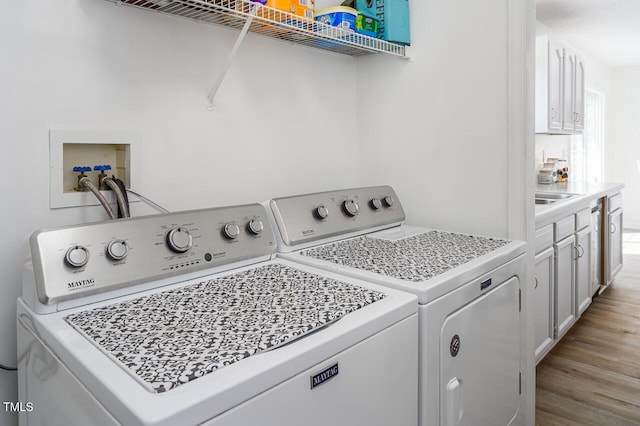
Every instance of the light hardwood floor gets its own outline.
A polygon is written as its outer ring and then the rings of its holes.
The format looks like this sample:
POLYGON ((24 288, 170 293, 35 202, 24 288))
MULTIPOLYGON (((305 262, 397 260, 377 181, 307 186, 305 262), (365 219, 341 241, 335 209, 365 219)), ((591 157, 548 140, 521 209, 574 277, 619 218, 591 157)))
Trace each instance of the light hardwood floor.
POLYGON ((545 426, 565 425, 574 426, 640 425, 640 232, 625 232, 623 248, 624 266, 614 281, 604 293, 594 299, 592 304, 568 333, 540 363, 537 367, 536 425, 545 426))

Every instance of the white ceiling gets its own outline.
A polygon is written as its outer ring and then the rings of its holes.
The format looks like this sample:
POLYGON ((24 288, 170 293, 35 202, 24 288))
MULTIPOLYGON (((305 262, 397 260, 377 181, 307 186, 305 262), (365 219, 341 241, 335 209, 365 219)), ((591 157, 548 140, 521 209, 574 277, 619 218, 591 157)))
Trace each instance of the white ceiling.
POLYGON ((630 66, 640 66, 640 0, 536 0, 537 20, 551 29, 555 37, 572 45, 584 53, 599 59, 611 67, 630 66))

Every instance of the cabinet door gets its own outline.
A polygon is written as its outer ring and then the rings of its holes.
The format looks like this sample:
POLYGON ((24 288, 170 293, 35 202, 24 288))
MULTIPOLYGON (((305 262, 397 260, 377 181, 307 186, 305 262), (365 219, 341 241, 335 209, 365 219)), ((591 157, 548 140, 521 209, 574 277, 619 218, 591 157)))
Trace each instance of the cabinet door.
POLYGON ((620 207, 609 214, 609 240, 610 238, 609 253, 610 258, 609 267, 609 282, 613 280, 622 267, 623 260, 622 257, 622 235, 623 231, 622 210, 620 207))
POLYGON ((578 309, 578 316, 581 315, 591 302, 591 294, 590 290, 591 278, 591 270, 590 266, 591 260, 591 247, 590 243, 591 237, 591 228, 587 227, 580 231, 576 235, 576 244, 575 249, 576 267, 575 271, 576 293, 577 297, 576 302, 578 309))
POLYGON ((574 112, 575 116, 574 121, 574 131, 584 131, 584 108, 585 110, 584 101, 585 69, 585 65, 584 61, 581 57, 576 55, 575 66, 576 64, 575 73, 575 87, 574 112))
POLYGON ((563 74, 563 47, 555 42, 549 40, 549 58, 548 75, 549 117, 549 129, 562 130, 562 124, 563 74))
POLYGON ((567 49, 564 49, 563 68, 563 90, 562 113, 562 130, 572 131, 574 130, 575 116, 574 108, 575 94, 575 80, 576 60, 576 56, 567 49))
POLYGON ((554 245, 555 251, 555 316, 556 338, 561 338, 576 320, 575 299, 574 263, 575 238, 573 234, 554 245))
POLYGON ((554 341, 554 322, 553 318, 554 312, 554 250, 552 246, 541 252, 535 258, 535 282, 534 286, 535 300, 536 305, 535 310, 536 314, 535 329, 535 352, 536 362, 540 361, 553 345, 554 341))

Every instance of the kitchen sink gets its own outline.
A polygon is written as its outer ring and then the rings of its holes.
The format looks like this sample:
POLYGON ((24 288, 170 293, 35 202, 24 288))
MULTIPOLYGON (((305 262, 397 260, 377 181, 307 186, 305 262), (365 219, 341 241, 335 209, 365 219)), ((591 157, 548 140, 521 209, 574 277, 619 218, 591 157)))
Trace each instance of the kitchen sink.
POLYGON ((570 193, 548 192, 535 192, 535 204, 539 204, 546 205, 554 203, 558 201, 566 200, 581 194, 570 193))
POLYGON ((580 194, 569 193, 565 193, 545 192, 536 192, 534 197, 538 200, 539 199, 554 200, 562 200, 574 197, 580 194))
POLYGON ((554 203, 559 200, 547 199, 536 198, 535 200, 535 204, 550 204, 554 203))

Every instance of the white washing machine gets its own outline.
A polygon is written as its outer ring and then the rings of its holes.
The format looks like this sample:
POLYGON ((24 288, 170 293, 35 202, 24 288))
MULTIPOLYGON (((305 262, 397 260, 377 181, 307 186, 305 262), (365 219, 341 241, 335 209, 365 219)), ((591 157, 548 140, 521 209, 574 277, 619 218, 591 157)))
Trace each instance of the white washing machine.
POLYGON ((275 257, 276 240, 264 206, 255 204, 144 217, 39 231, 30 238, 32 260, 25 264, 23 295, 17 302, 19 398, 26 410, 20 415, 20 425, 229 425, 415 425, 417 421, 418 327, 416 296, 275 257))
POLYGON ((525 244, 520 242, 427 229, 404 225, 405 214, 392 187, 380 186, 326 192, 274 199, 269 202, 279 234, 279 251, 282 258, 405 291, 417 295, 419 300, 419 357, 420 361, 419 400, 419 425, 443 425, 497 426, 518 423, 521 400, 520 336, 520 277, 524 271, 525 244))

